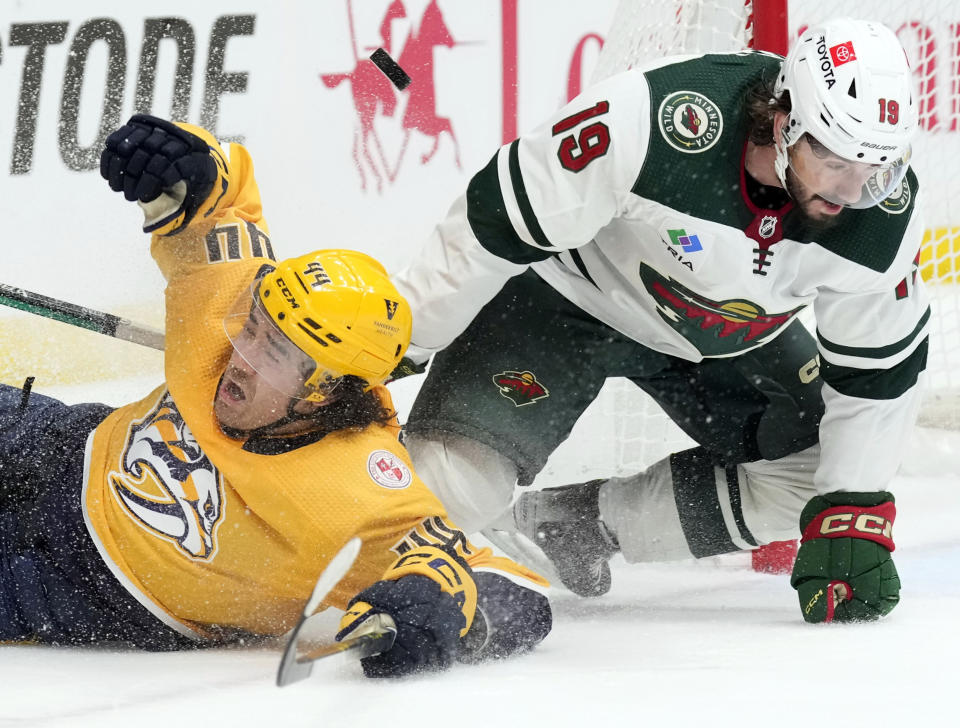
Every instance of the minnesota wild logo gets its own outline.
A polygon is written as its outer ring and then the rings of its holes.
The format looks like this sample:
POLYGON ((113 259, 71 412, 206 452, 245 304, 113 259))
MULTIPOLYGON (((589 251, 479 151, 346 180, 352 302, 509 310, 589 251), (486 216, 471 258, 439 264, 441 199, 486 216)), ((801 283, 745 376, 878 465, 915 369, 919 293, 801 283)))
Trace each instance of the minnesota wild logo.
MULTIPOLYGON (((906 179, 902 179, 899 183, 896 189, 886 198, 879 203, 879 208, 891 214, 900 214, 906 210, 909 206, 911 201, 911 192, 910 187, 906 179)), ((872 177, 867 184, 874 183, 872 177)))
POLYGON ((719 138, 723 127, 722 115, 716 104, 704 95, 691 91, 679 91, 668 95, 661 103, 658 113, 660 131, 664 138, 673 148, 686 153, 701 153, 714 145, 719 138))
POLYGON ((549 396, 548 390, 540 383, 531 371, 512 371, 508 370, 494 375, 493 380, 501 395, 510 400, 518 407, 534 403, 538 400, 549 396))
POLYGON ((682 336, 695 346, 704 356, 727 356, 745 351, 771 338, 792 320, 803 307, 781 312, 768 313, 757 303, 744 299, 715 300, 699 294, 667 276, 661 274, 646 264, 641 264, 639 274, 645 288, 655 301, 661 318, 682 336))

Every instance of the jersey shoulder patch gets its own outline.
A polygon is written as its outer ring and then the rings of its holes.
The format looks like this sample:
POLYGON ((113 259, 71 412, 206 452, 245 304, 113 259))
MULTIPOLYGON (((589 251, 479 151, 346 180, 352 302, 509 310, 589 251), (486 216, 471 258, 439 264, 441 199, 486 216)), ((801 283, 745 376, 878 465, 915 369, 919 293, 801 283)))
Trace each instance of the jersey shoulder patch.
POLYGON ((728 54, 710 54, 678 61, 645 72, 650 94, 650 141, 642 169, 631 191, 640 197, 658 202, 691 215, 737 227, 746 223, 738 216, 741 206, 717 199, 718 192, 729 198, 731 186, 739 179, 739 169, 748 130, 743 100, 748 90, 763 81, 773 84, 779 68, 779 58, 765 54, 748 52, 728 54))

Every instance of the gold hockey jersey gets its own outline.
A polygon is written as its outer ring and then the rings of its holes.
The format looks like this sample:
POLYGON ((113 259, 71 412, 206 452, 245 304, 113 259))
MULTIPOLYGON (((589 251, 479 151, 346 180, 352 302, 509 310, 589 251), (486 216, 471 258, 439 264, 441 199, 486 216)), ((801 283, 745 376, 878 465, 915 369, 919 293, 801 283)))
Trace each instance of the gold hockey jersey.
MULTIPOLYGON (((381 578, 394 561, 412 547, 437 543, 453 545, 472 567, 495 567, 545 584, 539 577, 508 560, 474 547, 447 521, 441 504, 416 475, 394 427, 374 425, 359 431, 338 431, 303 445, 264 455, 223 434, 213 414, 214 396, 232 349, 222 326, 223 317, 237 296, 273 256, 249 156, 243 146, 231 144, 229 158, 205 130, 187 127, 208 141, 220 168, 220 179, 190 225, 171 236, 181 218, 153 234, 151 251, 166 278, 166 382, 141 401, 119 408, 108 416, 88 438, 83 493, 84 517, 99 551, 119 581, 157 617, 181 633, 201 639, 241 631, 277 635, 293 627, 319 575, 333 555, 355 534, 363 539, 363 548, 352 570, 328 597, 328 604, 342 609, 356 593, 381 578)), ((379 392, 389 406, 389 394, 382 386, 379 392)))

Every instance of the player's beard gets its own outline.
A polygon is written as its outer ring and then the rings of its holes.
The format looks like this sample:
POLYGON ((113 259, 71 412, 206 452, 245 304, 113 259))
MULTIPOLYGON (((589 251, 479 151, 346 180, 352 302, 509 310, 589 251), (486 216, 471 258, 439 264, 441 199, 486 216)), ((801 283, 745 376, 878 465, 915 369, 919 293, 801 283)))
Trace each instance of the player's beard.
POLYGON ((835 214, 815 212, 812 208, 814 203, 819 200, 827 202, 824 198, 811 192, 798 177, 792 168, 788 168, 786 178, 787 192, 794 201, 803 223, 807 228, 820 232, 835 226, 844 215, 845 210, 835 214))

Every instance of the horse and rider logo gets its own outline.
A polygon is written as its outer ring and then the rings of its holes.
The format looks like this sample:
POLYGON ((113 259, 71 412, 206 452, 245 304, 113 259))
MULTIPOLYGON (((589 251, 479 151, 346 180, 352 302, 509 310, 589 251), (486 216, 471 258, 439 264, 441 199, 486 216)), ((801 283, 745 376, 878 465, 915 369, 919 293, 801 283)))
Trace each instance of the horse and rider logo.
POLYGON ((452 142, 456 168, 461 169, 458 141, 451 120, 437 114, 433 58, 435 47, 451 48, 464 42, 454 40, 436 0, 430 0, 417 24, 402 0, 391 0, 379 24, 379 44, 369 46, 359 43, 352 1, 346 0, 354 66, 352 71, 320 74, 326 88, 335 89, 347 81, 356 117, 352 152, 362 189, 367 190, 369 177, 373 178, 377 191, 381 192, 385 182, 392 183, 398 175, 414 131, 432 140, 432 146, 420 156, 420 165, 426 165, 439 150, 441 134, 447 134, 452 142), (401 93, 368 56, 379 48, 384 49, 412 78, 412 83, 401 93), (398 118, 402 134, 397 143, 400 149, 392 149, 378 125, 386 118, 398 118), (397 27, 408 30, 402 39, 395 37, 397 27))

